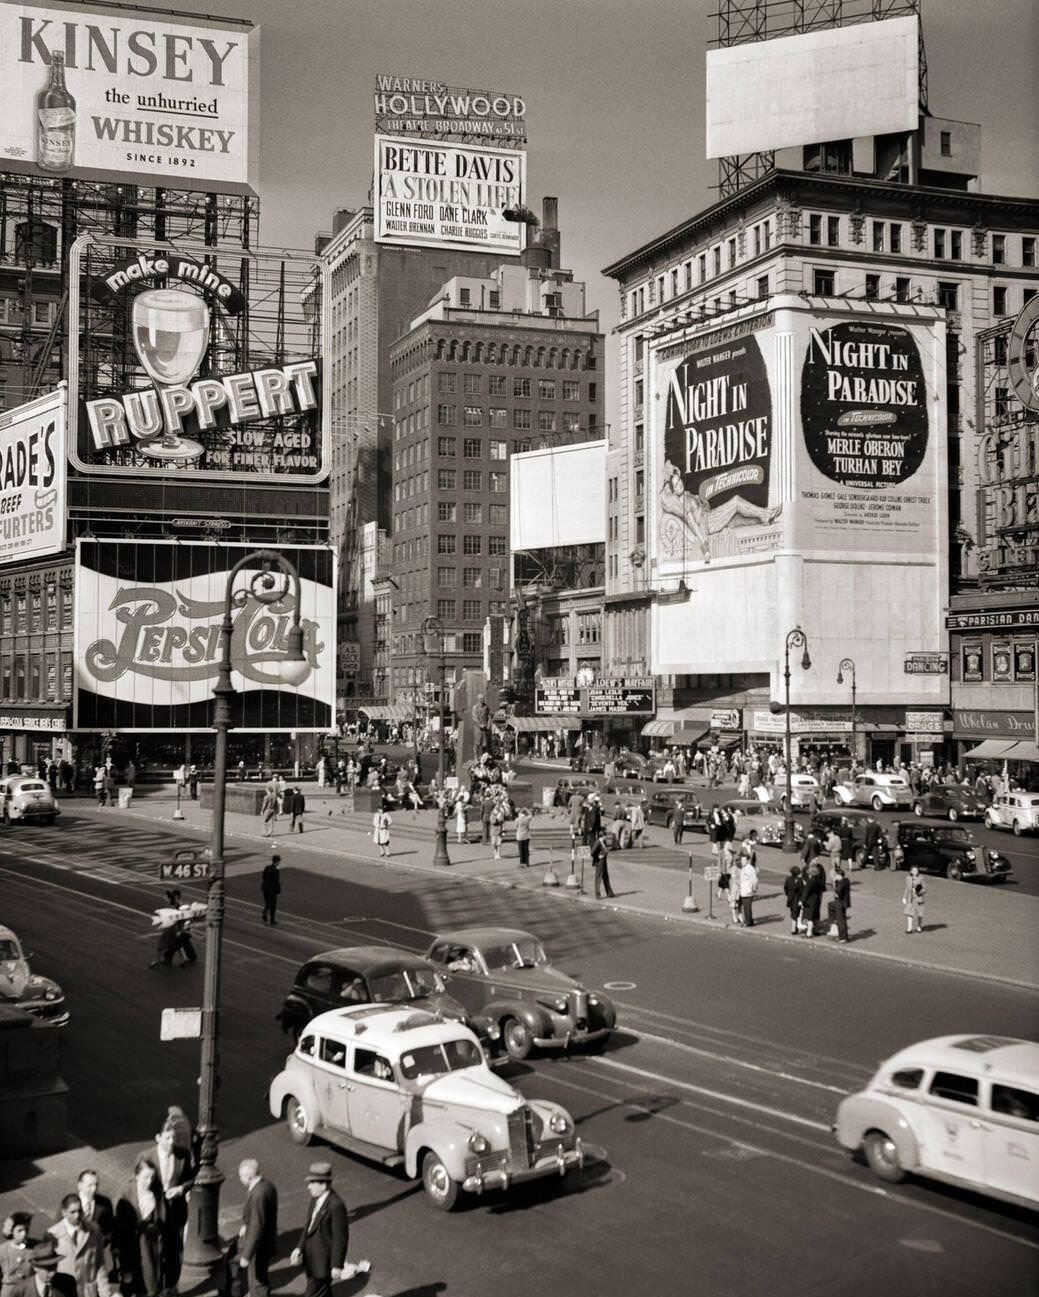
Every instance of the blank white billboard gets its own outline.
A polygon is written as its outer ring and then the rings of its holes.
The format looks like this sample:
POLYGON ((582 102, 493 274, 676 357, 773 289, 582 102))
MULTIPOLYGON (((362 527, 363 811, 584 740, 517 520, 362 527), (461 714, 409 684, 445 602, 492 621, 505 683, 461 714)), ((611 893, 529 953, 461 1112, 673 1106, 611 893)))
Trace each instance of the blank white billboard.
POLYGON ((606 535, 606 441, 602 440, 512 455, 510 462, 511 494, 511 549, 520 550, 605 542, 606 535))
POLYGON ((916 129, 919 113, 919 50, 917 17, 908 16, 716 49, 706 53, 706 156, 723 157, 806 144, 916 129))

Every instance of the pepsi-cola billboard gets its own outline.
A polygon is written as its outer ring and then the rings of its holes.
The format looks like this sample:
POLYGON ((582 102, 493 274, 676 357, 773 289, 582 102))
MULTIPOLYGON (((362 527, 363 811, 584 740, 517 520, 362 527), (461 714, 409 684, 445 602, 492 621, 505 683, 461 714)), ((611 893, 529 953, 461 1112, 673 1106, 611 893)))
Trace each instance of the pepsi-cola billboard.
MULTIPOLYGON (((230 570, 253 547, 205 543, 116 540, 77 541, 74 658, 74 728, 91 731, 203 731, 213 728, 213 696, 222 655, 221 625, 230 570)), ((279 551, 299 571, 300 611, 308 673, 298 686, 279 683, 275 667, 286 651, 295 608, 295 592, 289 583, 270 604, 255 599, 249 579, 261 566, 247 567, 235 577, 233 593, 245 596, 233 606, 231 725, 237 730, 260 732, 327 732, 335 723, 335 561, 330 548, 314 546, 279 551)))

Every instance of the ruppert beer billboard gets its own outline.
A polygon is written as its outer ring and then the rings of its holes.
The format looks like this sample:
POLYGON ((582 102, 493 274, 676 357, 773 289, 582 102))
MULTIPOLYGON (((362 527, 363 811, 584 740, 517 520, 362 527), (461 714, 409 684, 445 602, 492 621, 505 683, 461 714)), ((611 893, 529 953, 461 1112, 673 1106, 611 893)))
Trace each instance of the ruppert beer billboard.
MULTIPOLYGON (((213 697, 221 655, 221 625, 229 570, 253 548, 246 546, 153 541, 79 540, 76 559, 74 666, 74 728, 88 730, 143 731, 202 731, 213 727, 213 697)), ((249 567, 237 576, 234 589, 249 596, 233 612, 231 723, 235 729, 261 732, 326 731, 334 725, 335 639, 335 567, 333 551, 323 547, 302 547, 282 551, 300 575, 300 614, 309 673, 298 687, 281 684, 270 668, 285 653, 295 605, 291 587, 273 604, 262 604, 249 595, 249 567)))
POLYGON ((666 597, 652 609, 655 672, 770 672, 774 683, 786 631, 800 624, 809 634, 812 661, 833 660, 832 667, 798 676, 799 702, 846 704, 846 689, 835 686, 837 662, 846 655, 856 660, 859 701, 927 703, 941 694, 942 678, 906 674, 901 667, 907 654, 947 652, 940 600, 947 554, 944 441, 944 326, 937 313, 917 314, 916 309, 848 303, 826 311, 791 294, 731 314, 728 319, 675 331, 651 347, 647 364, 647 426, 648 564, 654 586, 666 597), (689 597, 666 599, 682 579, 689 597), (885 637, 875 637, 879 617, 885 637))
POLYGON ((521 150, 375 134, 375 237, 378 242, 412 246, 471 248, 505 254, 517 254, 523 250, 525 224, 505 220, 503 210, 524 205, 526 155, 521 150))
POLYGON ((437 80, 376 74, 374 106, 376 132, 395 136, 416 135, 431 138, 452 137, 470 139, 485 137, 501 144, 522 145, 526 142, 526 103, 516 94, 451 86, 437 80))
POLYGON ((327 294, 317 259, 288 253, 217 258, 208 252, 83 234, 74 244, 70 261, 70 319, 79 319, 82 326, 69 337, 70 408, 76 411, 76 433, 70 457, 82 472, 141 476, 189 475, 194 479, 231 479, 307 485, 327 475, 327 442, 319 354, 319 325, 327 294), (96 335, 122 340, 113 364, 108 348, 101 357, 90 342, 96 335), (315 286, 310 317, 304 309, 303 295, 315 286))
POLYGON ((153 178, 156 183, 223 192, 257 192, 259 33, 250 23, 237 20, 179 15, 130 7, 0 0, 0 166, 10 170, 89 180, 125 180, 128 176, 153 178))
POLYGON ((65 391, 62 387, 6 413, 0 413, 0 564, 58 553, 65 548, 66 518, 66 430, 65 391))

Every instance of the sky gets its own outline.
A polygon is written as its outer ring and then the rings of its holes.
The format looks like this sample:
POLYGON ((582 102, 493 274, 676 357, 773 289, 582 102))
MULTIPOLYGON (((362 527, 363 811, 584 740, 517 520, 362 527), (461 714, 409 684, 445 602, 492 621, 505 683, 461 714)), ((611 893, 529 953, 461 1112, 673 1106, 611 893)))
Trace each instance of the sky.
MULTIPOLYGON (((540 215, 542 195, 559 199, 563 265, 588 286, 588 300, 607 332, 617 323, 617 285, 601 275, 602 267, 716 201, 717 164, 704 158, 704 54, 715 35, 714 0, 175 0, 177 10, 249 18, 261 27, 261 244, 311 249, 316 232, 330 229, 333 209, 365 204, 372 172, 373 94, 376 73, 440 80, 448 84, 521 94, 528 103, 528 205, 540 215)), ((1039 196, 1039 75, 1039 0, 924 0, 923 20, 932 114, 982 125, 982 190, 986 193, 1039 196)))

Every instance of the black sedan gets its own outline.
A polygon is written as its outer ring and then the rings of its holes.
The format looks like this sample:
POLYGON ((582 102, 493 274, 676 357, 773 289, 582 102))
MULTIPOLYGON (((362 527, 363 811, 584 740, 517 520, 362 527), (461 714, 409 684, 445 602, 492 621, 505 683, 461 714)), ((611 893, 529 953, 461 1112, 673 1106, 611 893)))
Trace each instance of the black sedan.
POLYGON ((467 1022, 466 1012, 454 997, 447 994, 440 973, 429 961, 414 953, 390 947, 371 946, 342 948, 315 955, 301 967, 276 1019, 294 1040, 312 1017, 332 1009, 371 1002, 380 1003, 415 1004, 448 1020, 467 1022))
POLYGON ((982 819, 988 804, 968 788, 957 785, 935 785, 918 795, 914 802, 913 809, 917 816, 935 816, 942 817, 954 822, 962 818, 982 819))
POLYGON ((924 873, 939 875, 955 881, 1006 882, 1012 872, 1009 861, 1001 853, 978 844, 969 830, 957 827, 919 825, 911 822, 898 825, 895 867, 907 870, 914 866, 924 873))
POLYGON ((645 816, 647 823, 662 825, 671 830, 681 805, 684 830, 706 832, 706 813, 693 796, 684 797, 676 792, 652 792, 645 807, 645 816))

